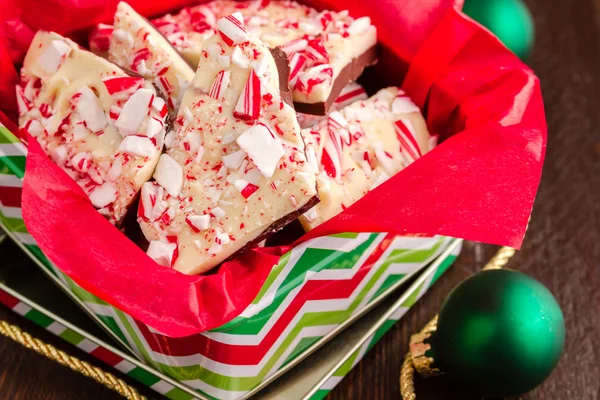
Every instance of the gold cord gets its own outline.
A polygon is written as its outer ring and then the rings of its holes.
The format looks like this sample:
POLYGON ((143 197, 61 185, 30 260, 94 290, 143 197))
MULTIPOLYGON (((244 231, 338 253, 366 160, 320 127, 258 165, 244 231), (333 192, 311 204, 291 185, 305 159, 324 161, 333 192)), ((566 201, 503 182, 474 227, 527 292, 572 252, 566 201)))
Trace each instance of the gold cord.
POLYGON ((47 344, 23 331, 18 327, 0 320, 0 333, 18 343, 52 360, 100 383, 110 389, 114 390, 124 397, 131 400, 145 400, 146 398, 138 393, 137 390, 112 374, 79 359, 69 355, 51 345, 47 344))
MULTIPOLYGON (((416 400, 416 395, 414 387, 414 378, 415 368, 411 351, 405 357, 404 361, 401 368, 400 379, 400 391, 403 400, 416 400)), ((484 266, 483 270, 500 269, 504 267, 515 253, 515 249, 504 246, 499 249, 492 259, 484 266)), ((432 320, 428 322, 418 335, 426 335, 436 330, 437 326, 437 314, 432 320)))

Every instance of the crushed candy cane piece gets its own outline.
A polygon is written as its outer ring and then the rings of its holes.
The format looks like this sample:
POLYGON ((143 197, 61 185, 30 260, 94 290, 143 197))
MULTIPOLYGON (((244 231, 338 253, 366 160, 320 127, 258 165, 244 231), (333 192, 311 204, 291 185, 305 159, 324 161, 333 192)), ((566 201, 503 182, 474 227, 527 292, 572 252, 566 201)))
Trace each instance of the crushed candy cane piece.
POLYGON ((154 240, 151 240, 149 244, 147 252, 147 255, 151 258, 158 264, 165 267, 171 267, 175 254, 177 248, 177 244, 154 240))
POLYGON ((239 146, 245 151, 264 177, 271 179, 279 161, 285 153, 281 143, 276 137, 268 126, 263 123, 262 122, 243 132, 236 140, 239 146))
POLYGON ((183 184, 183 172, 180 164, 167 154, 162 154, 159 160, 153 176, 157 183, 163 187, 171 196, 178 197, 181 192, 183 184))

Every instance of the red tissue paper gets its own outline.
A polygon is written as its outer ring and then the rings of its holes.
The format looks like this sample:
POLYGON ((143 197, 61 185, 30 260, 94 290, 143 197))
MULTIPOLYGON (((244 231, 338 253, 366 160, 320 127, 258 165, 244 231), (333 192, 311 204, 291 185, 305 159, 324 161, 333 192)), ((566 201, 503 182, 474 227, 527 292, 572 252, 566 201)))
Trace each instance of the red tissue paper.
MULTIPOLYGON (((299 241, 340 232, 388 232, 400 234, 443 235, 520 248, 540 179, 546 146, 546 125, 539 82, 536 76, 492 35, 459 12, 461 1, 439 0, 370 0, 314 0, 303 2, 318 9, 347 10, 354 16, 368 15, 378 29, 380 61, 365 77, 370 92, 389 85, 400 85, 422 109, 431 133, 439 134, 444 142, 340 214, 302 237, 299 241)), ((218 327, 241 313, 258 293, 271 268, 288 248, 258 248, 222 265, 215 274, 188 276, 158 265, 94 209, 84 192, 58 167, 52 163, 35 140, 30 139, 22 202, 23 217, 28 230, 49 259, 86 290, 144 323, 169 336, 181 337, 218 327)), ((34 0, 0 0, 0 5, 7 10, 0 28, 0 110, 11 117, 16 109, 14 87, 18 74, 16 70, 36 29, 49 29, 76 37, 97 22, 110 22, 118 1, 84 0, 51 0, 42 8, 33 6, 34 0)), ((182 6, 182 0, 133 0, 131 5, 145 15, 154 16, 182 6)))

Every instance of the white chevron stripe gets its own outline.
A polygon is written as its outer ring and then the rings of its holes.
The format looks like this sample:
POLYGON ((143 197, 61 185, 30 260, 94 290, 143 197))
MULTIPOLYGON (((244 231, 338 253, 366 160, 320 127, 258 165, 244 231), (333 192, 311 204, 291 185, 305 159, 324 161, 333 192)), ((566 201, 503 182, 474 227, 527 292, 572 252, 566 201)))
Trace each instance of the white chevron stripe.
POLYGON ((19 142, 14 142, 16 143, 4 144, 0 144, 0 156, 24 156, 27 154, 27 150, 25 146, 21 143, 19 142))
POLYGON ((240 315, 241 317, 250 318, 271 304, 274 300, 277 291, 289 273, 308 247, 340 251, 347 252, 351 251, 363 243, 369 238, 370 234, 363 234, 358 235, 355 239, 346 239, 326 237, 317 238, 306 242, 293 249, 286 265, 268 290, 257 304, 250 304, 240 315))
MULTIPOLYGON (((267 323, 263 326, 258 334, 254 335, 242 335, 217 332, 207 332, 202 334, 213 340, 227 344, 250 345, 258 345, 263 339, 277 321, 282 313, 286 310, 288 305, 293 301, 297 294, 304 286, 309 279, 311 279, 311 274, 306 274, 303 283, 288 293, 282 303, 272 315, 267 323)), ((369 247, 361 256, 351 269, 341 271, 337 270, 334 279, 351 279, 378 245, 379 245, 386 235, 380 233, 369 247)), ((364 279, 361 284, 365 283, 364 279)))
POLYGON ((0 174, 0 187, 4 186, 5 187, 22 187, 22 179, 14 175, 0 174))
POLYGON ((35 239, 29 234, 27 233, 23 233, 13 232, 13 233, 18 240, 24 244, 31 245, 35 245, 36 243, 35 239))
POLYGON ((345 377, 343 376, 332 376, 319 388, 322 390, 331 390, 341 382, 341 380, 345 377))
POLYGON ((390 318, 388 319, 397 321, 399 320, 408 312, 409 308, 407 307, 399 307, 390 317, 390 318))
POLYGON ((202 381, 198 379, 193 380, 184 380, 180 382, 183 384, 189 386, 193 389, 200 390, 209 395, 218 399, 223 400, 235 400, 240 398, 248 392, 246 391, 230 391, 217 388, 202 381))
POLYGON ((7 218, 22 219, 22 215, 21 208, 17 207, 12 207, 4 206, 1 201, 0 204, 0 214, 7 218))

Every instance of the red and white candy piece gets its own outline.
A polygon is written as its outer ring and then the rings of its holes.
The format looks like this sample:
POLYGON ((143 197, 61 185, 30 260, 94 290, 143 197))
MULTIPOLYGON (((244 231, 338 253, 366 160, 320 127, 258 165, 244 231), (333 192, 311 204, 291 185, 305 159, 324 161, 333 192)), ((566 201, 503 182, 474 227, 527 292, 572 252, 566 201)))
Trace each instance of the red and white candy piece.
POLYGON ((147 115, 154 98, 154 93, 149 89, 142 88, 137 90, 126 102, 115 124, 122 136, 137 134, 143 122, 147 115))
POLYGON ((404 91, 399 91, 398 95, 393 99, 391 106, 391 111, 394 113, 403 114, 407 113, 420 112, 419 107, 415 105, 412 101, 406 94, 404 91))
POLYGON ((232 46, 236 44, 246 43, 249 39, 248 33, 244 26, 242 14, 237 12, 218 20, 216 26, 219 33, 227 45, 232 46))
POLYGON ((112 95, 123 92, 132 93, 141 87, 143 83, 143 79, 135 77, 114 76, 102 77, 102 81, 106 88, 109 94, 112 95))
POLYGON ((239 150, 235 152, 227 155, 222 156, 223 165, 229 169, 239 169, 246 157, 246 153, 242 150, 239 150))
POLYGON ((100 104, 99 100, 94 93, 89 87, 85 86, 73 97, 75 101, 75 108, 88 129, 95 133, 102 131, 107 125, 106 116, 100 104))
POLYGON ((206 230, 210 227, 210 214, 206 214, 202 215, 188 215, 185 220, 188 225, 190 226, 193 231, 197 233, 206 230))
POLYGON ((89 194, 89 198, 93 205, 97 208, 101 208, 107 206, 115 201, 117 197, 117 189, 115 185, 108 182, 106 182, 98 186, 89 194))
POLYGON ((112 25, 105 24, 99 23, 93 30, 90 34, 89 39, 89 46, 91 51, 95 53, 104 53, 108 52, 111 37, 114 29, 112 25))
POLYGON ((352 82, 344 87, 335 101, 336 108, 340 109, 348 105, 360 100, 367 100, 368 96, 364 88, 356 82, 352 82))
POLYGON ((224 96, 224 94, 230 83, 231 77, 231 72, 228 70, 221 70, 216 76, 214 81, 208 94, 212 98, 219 100, 224 96))
POLYGON ((118 150, 122 152, 137 157, 152 157, 157 150, 153 142, 147 137, 141 136, 130 135, 125 137, 119 146, 118 150))
POLYGON ((233 113, 234 117, 244 120, 251 121, 255 121, 259 116, 262 97, 261 92, 261 82, 258 76, 254 70, 251 70, 243 90, 237 102, 233 113))
POLYGON ((150 242, 147 252, 147 255, 151 258, 158 264, 165 267, 171 267, 174 259, 177 248, 177 243, 172 243, 154 240, 150 242))
POLYGON ((350 35, 358 35, 363 33, 367 31, 371 25, 371 21, 370 18, 365 16, 357 19, 352 22, 348 28, 347 31, 350 35))
POLYGON ((180 164, 167 154, 161 154, 159 161, 153 176, 157 183, 163 187, 171 196, 177 197, 180 195, 183 185, 183 171, 180 164))
POLYGON ((309 60, 311 60, 310 65, 314 65, 321 64, 329 62, 329 55, 327 50, 324 44, 323 39, 319 38, 315 38, 308 41, 305 53, 309 60))
POLYGON ((237 144, 246 152, 248 156, 254 163, 262 175, 267 178, 271 178, 280 160, 285 153, 281 142, 274 134, 268 126, 261 122, 243 132, 236 140, 237 144))
POLYGON ((69 54, 72 50, 71 46, 65 42, 61 40, 52 40, 48 46, 44 51, 39 57, 37 61, 42 69, 46 72, 50 74, 55 74, 61 64, 64 60, 69 54))
POLYGON ((25 95, 24 90, 21 86, 17 85, 16 88, 16 93, 18 109, 20 115, 23 115, 33 108, 33 106, 31 102, 27 99, 25 95))
POLYGON ((398 139, 400 143, 400 149, 403 155, 411 162, 415 161, 417 159, 422 155, 418 144, 416 140, 414 128, 411 121, 407 119, 402 119, 395 122, 394 126, 396 133, 398 139))
POLYGON ((250 60, 246 57, 242 51, 239 46, 236 46, 232 52, 231 57, 231 62, 235 65, 240 68, 248 68, 250 64, 250 60))
POLYGON ((88 152, 80 152, 73 156, 71 160, 72 165, 75 170, 82 173, 87 173, 91 166, 92 162, 92 154, 88 152))
POLYGON ((293 53, 290 58, 290 63, 289 68, 290 66, 289 83, 290 87, 294 87, 299 77, 299 73, 303 70, 307 62, 307 58, 302 54, 298 53, 293 53))

